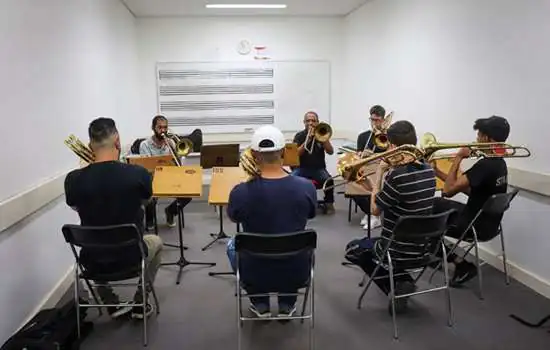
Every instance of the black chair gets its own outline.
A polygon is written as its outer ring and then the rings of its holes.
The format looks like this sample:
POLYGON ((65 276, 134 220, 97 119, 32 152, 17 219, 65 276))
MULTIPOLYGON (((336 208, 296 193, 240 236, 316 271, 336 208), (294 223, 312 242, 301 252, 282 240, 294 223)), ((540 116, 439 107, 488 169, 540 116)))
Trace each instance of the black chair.
MULTIPOLYGON (((478 219, 483 214, 494 216, 501 216, 506 212, 510 205, 511 201, 515 198, 519 191, 517 188, 508 193, 496 194, 490 197, 468 225, 456 242, 447 254, 450 255, 456 251, 456 250, 462 242, 466 243, 462 257, 463 259, 474 247, 475 251, 475 264, 477 269, 478 281, 478 295, 480 299, 483 299, 481 266, 484 265, 480 262, 479 255, 479 243, 487 242, 493 239, 495 237, 485 240, 479 238, 474 225, 478 219)), ((498 235, 501 241, 503 268, 505 276, 505 283, 510 284, 508 272, 504 238, 502 226, 500 222, 498 229, 498 235)), ((435 270, 431 277, 432 279, 435 270)))
MULTIPOLYGON (((145 311, 147 302, 147 290, 151 291, 155 302, 157 314, 160 312, 158 300, 153 286, 146 274, 147 265, 146 260, 147 255, 142 237, 137 228, 134 224, 128 224, 98 227, 90 227, 67 224, 61 228, 66 241, 70 246, 75 258, 75 274, 74 293, 77 306, 77 323, 78 335, 80 339, 80 307, 97 307, 100 311, 102 307, 122 306, 127 304, 102 304, 91 285, 90 281, 100 281, 104 283, 93 282, 95 286, 100 286, 109 283, 113 286, 141 286, 143 294, 143 303, 133 303, 129 306, 141 306, 145 311), (79 280, 84 280, 96 303, 81 303, 79 297, 79 280), (78 247, 92 254, 109 257, 107 262, 101 265, 82 259, 82 250, 77 251, 78 247), (121 283, 125 281, 135 278, 140 278, 136 283, 121 283), (121 256, 125 258, 116 259, 121 256)), ((147 317, 143 318, 143 345, 147 346, 147 317)))
POLYGON ((203 144, 203 137, 202 130, 200 129, 194 129, 190 134, 186 135, 180 135, 180 137, 187 138, 188 138, 192 141, 193 145, 193 152, 200 152, 203 144))
MULTIPOLYGON (((309 340, 311 349, 313 345, 314 305, 314 254, 317 242, 317 233, 312 229, 298 232, 283 234, 263 234, 239 233, 235 236, 236 266, 236 276, 237 280, 236 287, 238 314, 238 349, 241 350, 241 334, 243 321, 274 320, 288 320, 299 319, 302 323, 306 319, 310 319, 309 340), (301 281, 295 280, 298 293, 276 293, 277 286, 267 287, 271 290, 261 294, 249 294, 245 292, 246 286, 251 286, 255 283, 247 274, 241 263, 245 259, 254 258, 254 266, 262 266, 261 261, 270 262, 262 274, 270 274, 269 268, 279 261, 302 256, 308 260, 309 273, 301 281), (242 307, 242 299, 246 297, 277 296, 300 296, 303 295, 303 302, 300 316, 282 316, 263 318, 247 317, 243 316, 242 307), (309 305, 309 314, 306 314, 306 304, 309 299, 309 305), (304 293, 299 291, 305 289, 304 293)), ((289 271, 290 275, 295 271, 289 271)))
POLYGON ((137 138, 132 144, 130 150, 131 154, 137 155, 140 153, 139 151, 141 143, 146 139, 144 138, 137 138))
POLYGON ((382 237, 375 243, 381 247, 382 251, 376 261, 377 265, 373 272, 371 277, 359 297, 357 307, 361 308, 363 299, 372 282, 376 279, 389 278, 390 284, 390 291, 389 296, 391 303, 391 310, 394 329, 394 338, 398 338, 395 307, 395 300, 416 295, 443 290, 446 290, 446 297, 448 316, 448 325, 452 327, 452 312, 447 261, 442 257, 446 257, 443 239, 451 213, 455 210, 451 210, 439 214, 420 216, 403 216, 399 218, 390 238, 382 237), (436 264, 442 260, 444 267, 444 285, 402 295, 395 295, 395 277, 407 273, 418 273, 415 279, 415 284, 428 267, 436 264), (377 276, 378 271, 382 268, 389 271, 389 275, 377 276), (438 254, 440 249, 442 250, 442 254, 438 254), (395 275, 394 271, 401 271, 395 275))

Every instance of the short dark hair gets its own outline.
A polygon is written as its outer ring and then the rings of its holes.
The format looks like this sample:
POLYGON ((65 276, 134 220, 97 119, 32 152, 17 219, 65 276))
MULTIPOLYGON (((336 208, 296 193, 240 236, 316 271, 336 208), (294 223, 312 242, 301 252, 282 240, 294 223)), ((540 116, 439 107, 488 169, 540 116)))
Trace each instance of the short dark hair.
POLYGON ((319 117, 317 113, 318 112, 313 111, 309 111, 305 113, 304 116, 304 120, 308 114, 312 114, 315 115, 317 121, 319 121, 319 117))
POLYGON ((408 121, 402 120, 404 121, 398 121, 392 124, 388 129, 387 133, 388 141, 392 144, 398 146, 409 144, 413 145, 417 145, 417 138, 416 131, 412 123, 408 121))
POLYGON ((153 118, 152 123, 152 128, 154 129, 159 121, 161 120, 168 121, 166 117, 162 115, 157 115, 153 118))
POLYGON ((385 117, 386 113, 385 109, 382 106, 378 105, 374 105, 376 106, 372 106, 370 110, 370 115, 374 115, 372 114, 379 116, 383 118, 385 117))
POLYGON ((274 164, 279 163, 283 156, 283 150, 276 150, 278 151, 264 152, 258 152, 257 151, 256 156, 261 163, 264 164, 274 164))
POLYGON ((498 116, 492 116, 488 118, 477 119, 474 124, 473 129, 480 132, 496 142, 505 142, 509 136, 510 130, 510 126, 508 122, 505 118, 498 116))
POLYGON ((109 141, 118 133, 115 122, 112 118, 101 117, 94 120, 89 124, 88 133, 90 139, 90 143, 95 147, 99 147, 106 146, 109 141))

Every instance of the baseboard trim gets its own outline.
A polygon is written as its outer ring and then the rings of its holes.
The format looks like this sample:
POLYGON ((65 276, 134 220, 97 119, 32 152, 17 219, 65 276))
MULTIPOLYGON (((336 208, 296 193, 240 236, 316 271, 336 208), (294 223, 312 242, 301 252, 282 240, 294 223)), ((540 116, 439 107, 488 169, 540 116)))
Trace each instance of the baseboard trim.
MULTIPOLYGON (((535 274, 522 267, 508 258, 507 261, 507 266, 509 277, 521 283, 527 287, 547 298, 550 299, 550 282, 542 277, 535 274)), ((504 273, 504 266, 501 253, 490 249, 487 244, 479 244, 479 251, 480 259, 500 271, 504 273)), ((475 254, 472 248, 469 254, 471 258, 475 258, 475 254)), ((451 239, 447 239, 453 243, 457 240, 451 239)), ((458 246, 464 247, 467 244, 463 243, 458 246)))
POLYGON ((41 310, 55 307, 67 292, 73 284, 74 280, 74 265, 72 265, 63 276, 56 284, 48 294, 44 297, 27 317, 17 330, 19 330, 26 324, 41 310))

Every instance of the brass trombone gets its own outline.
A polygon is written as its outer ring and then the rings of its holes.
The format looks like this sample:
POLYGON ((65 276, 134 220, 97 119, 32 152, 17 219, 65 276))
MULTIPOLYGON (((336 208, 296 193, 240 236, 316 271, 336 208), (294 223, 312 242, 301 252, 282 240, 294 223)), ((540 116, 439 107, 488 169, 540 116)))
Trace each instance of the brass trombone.
POLYGON ((253 157, 251 148, 248 148, 241 154, 239 163, 241 167, 245 172, 248 176, 248 181, 254 178, 259 177, 261 173, 257 163, 254 157, 253 157))
POLYGON ((337 167, 337 171, 338 175, 330 178, 323 184, 323 190, 340 186, 352 182, 361 182, 365 180, 367 176, 372 175, 376 170, 376 168, 380 161, 383 161, 391 167, 407 164, 418 160, 424 158, 424 152, 419 148, 413 145, 402 145, 395 148, 380 153, 376 153, 364 158, 360 158, 360 156, 352 153, 347 153, 340 158, 337 167), (326 186, 328 181, 336 179, 341 176, 345 182, 328 187, 326 186))
POLYGON ((502 142, 496 142, 480 143, 476 142, 472 143, 438 143, 436 137, 431 133, 425 133, 421 139, 420 146, 424 154, 424 158, 429 162, 440 159, 450 159, 455 157, 456 153, 437 154, 438 151, 449 149, 455 149, 465 147, 470 149, 471 153, 471 157, 477 158, 486 157, 519 158, 530 157, 531 154, 528 148, 521 146, 515 146, 502 142))
MULTIPOLYGON (((371 121, 372 136, 370 137, 374 137, 373 142, 378 149, 385 150, 389 147, 389 143, 387 135, 387 131, 391 124, 393 116, 393 112, 391 112, 385 117, 381 127, 376 127, 371 121)), ((368 145, 368 141, 365 147, 365 149, 368 145)))
POLYGON ((181 160, 180 162, 181 157, 185 157, 192 151, 193 147, 193 142, 188 138, 181 138, 174 133, 166 132, 163 136, 169 148, 171 154, 174 160, 178 166, 181 165, 181 160), (174 143, 174 147, 170 144, 169 140, 172 140, 174 143))
POLYGON ((83 161, 89 164, 95 162, 95 156, 92 150, 87 146, 79 139, 75 136, 71 134, 64 142, 66 146, 67 146, 83 161))
POLYGON ((316 141, 321 143, 325 142, 331 138, 333 133, 332 127, 328 123, 324 122, 320 122, 315 128, 310 128, 306 137, 306 143, 304 144, 304 148, 309 154, 313 153, 314 145, 316 141), (313 133, 313 138, 308 146, 307 142, 310 137, 313 133))

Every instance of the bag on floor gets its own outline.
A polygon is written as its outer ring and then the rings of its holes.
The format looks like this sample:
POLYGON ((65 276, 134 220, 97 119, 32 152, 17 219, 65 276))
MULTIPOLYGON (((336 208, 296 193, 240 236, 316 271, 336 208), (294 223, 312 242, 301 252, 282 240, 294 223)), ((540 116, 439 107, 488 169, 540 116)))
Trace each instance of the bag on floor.
POLYGON ((93 328, 93 323, 83 321, 86 315, 86 308, 81 308, 80 313, 81 337, 80 341, 78 338, 76 316, 76 305, 73 299, 60 307, 41 310, 22 328, 7 341, 0 349, 1 350, 79 350, 80 343, 93 328))

